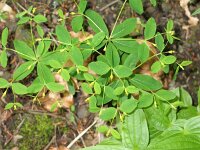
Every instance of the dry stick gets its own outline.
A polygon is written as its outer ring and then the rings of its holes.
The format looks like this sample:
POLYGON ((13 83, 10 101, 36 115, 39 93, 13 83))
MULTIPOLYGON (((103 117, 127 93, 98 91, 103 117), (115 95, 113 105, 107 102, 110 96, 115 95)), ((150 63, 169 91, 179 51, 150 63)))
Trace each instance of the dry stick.
POLYGON ((78 135, 67 147, 69 150, 74 144, 75 143, 88 131, 88 130, 96 124, 97 120, 93 120, 95 121, 87 128, 78 135))
POLYGON ((44 149, 44 150, 48 150, 48 149, 54 141, 56 138, 56 136, 54 135, 51 140, 48 144, 44 149))
POLYGON ((101 8, 100 11, 103 11, 107 8, 115 4, 116 3, 117 3, 121 0, 116 0, 112 2, 101 8))

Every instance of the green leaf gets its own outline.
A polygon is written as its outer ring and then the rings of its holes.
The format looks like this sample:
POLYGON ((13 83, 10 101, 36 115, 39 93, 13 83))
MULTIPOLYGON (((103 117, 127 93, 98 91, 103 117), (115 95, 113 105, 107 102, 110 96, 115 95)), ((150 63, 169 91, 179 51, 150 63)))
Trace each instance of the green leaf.
POLYGON ((24 85, 20 83, 13 83, 12 85, 12 89, 15 94, 22 95, 27 94, 28 90, 27 92, 27 87, 24 85))
POLYGON ((118 131, 114 129, 110 129, 111 134, 114 138, 119 140, 120 138, 121 140, 121 137, 118 131))
POLYGON ((193 12, 192 15, 195 15, 200 14, 200 8, 199 8, 193 12))
POLYGON ((81 30, 82 29, 83 21, 84 21, 82 16, 77 16, 73 18, 71 22, 71 25, 74 32, 77 32, 81 30))
POLYGON ((89 99, 89 111, 93 113, 99 112, 100 110, 101 109, 97 107, 97 100, 95 96, 91 96, 89 99))
POLYGON ((99 83, 97 82, 94 83, 94 88, 95 94, 101 94, 101 87, 99 83))
POLYGON ((57 25, 56 28, 56 32, 55 30, 58 39, 59 41, 65 44, 71 44, 71 37, 67 29, 62 25, 57 25))
POLYGON ((107 47, 106 50, 106 55, 105 53, 107 60, 112 67, 114 67, 118 65, 119 65, 120 61, 120 57, 118 51, 114 45, 110 42, 107 47))
POLYGON ((39 24, 40 23, 46 22, 47 20, 48 19, 44 16, 40 14, 39 14, 35 16, 34 16, 33 20, 37 23, 39 24))
POLYGON ((43 89, 44 85, 44 84, 41 83, 38 77, 37 77, 27 89, 28 93, 37 93, 41 91, 43 89))
POLYGON ((88 22, 90 26, 94 31, 94 32, 98 33, 99 32, 104 32, 106 35, 107 37, 109 34, 109 33, 106 25, 103 19, 98 13, 94 11, 89 9, 90 10, 87 10, 85 14, 86 14, 88 21, 88 22))
POLYGON ((28 17, 24 17, 20 18, 20 19, 17 23, 17 25, 21 25, 26 23, 30 21, 29 20, 32 18, 28 17))
POLYGON ((129 0, 130 7, 139 14, 141 15, 144 11, 143 8, 143 4, 142 0, 129 0))
POLYGON ((92 75, 88 73, 84 73, 83 75, 86 81, 94 81, 94 79, 93 75, 92 75))
POLYGON ((37 25, 36 28, 38 33, 41 38, 43 38, 44 34, 43 28, 39 25, 37 25))
POLYGON ((36 56, 39 57, 43 55, 44 51, 45 45, 43 41, 39 41, 36 51, 36 56))
POLYGON ((120 110, 125 113, 130 113, 134 111, 136 109, 137 105, 137 101, 133 99, 129 99, 124 101, 123 101, 120 107, 120 110))
POLYGON ((180 65, 184 67, 189 65, 192 64, 192 61, 183 61, 180 65))
POLYGON ((137 109, 139 110, 134 110, 136 111, 125 118, 125 121, 123 125, 122 136, 122 141, 124 146, 131 149, 146 149, 147 146, 149 142, 149 133, 146 118, 144 113, 142 109, 137 109))
POLYGON ((135 54, 134 52, 133 54, 129 54, 126 58, 124 62, 124 65, 132 69, 134 69, 136 65, 139 60, 138 54, 137 53, 135 54))
POLYGON ((157 4, 157 0, 150 0, 151 4, 155 7, 157 4))
POLYGON ((78 12, 80 13, 84 13, 85 10, 87 5, 87 1, 85 0, 80 0, 80 2, 78 6, 78 12))
POLYGON ((171 20, 168 20, 167 25, 167 32, 172 31, 173 27, 174 27, 173 20, 169 19, 171 20))
POLYGON ((136 21, 138 21, 134 18, 130 18, 128 19, 127 19, 123 22, 115 27, 112 34, 112 38, 118 38, 123 37, 130 34, 132 32, 133 32, 136 26, 136 21))
POLYGON ((156 35, 155 40, 156 46, 158 49, 158 50, 162 52, 164 50, 165 46, 164 39, 162 35, 158 32, 156 35))
POLYGON ((48 83, 47 82, 46 86, 50 91, 55 92, 60 92, 65 90, 65 87, 62 85, 58 83, 52 82, 48 83))
POLYGON ((117 95, 121 95, 124 91, 124 87, 118 87, 114 90, 114 94, 117 95))
POLYGON ((7 65, 8 59, 7 55, 6 50, 3 50, 0 56, 0 62, 2 67, 5 68, 7 65))
POLYGON ((100 75, 104 75, 105 74, 111 69, 106 63, 99 61, 95 62, 91 62, 89 65, 89 68, 95 72, 96 73, 100 75))
POLYGON ((151 72, 154 73, 158 73, 162 68, 160 61, 157 61, 153 63, 151 67, 151 72))
POLYGON ((75 65, 83 65, 83 60, 84 62, 83 57, 83 56, 79 48, 78 48, 74 46, 73 46, 70 51, 70 53, 72 60, 73 61, 75 65))
POLYGON ((200 120, 200 116, 197 116, 193 117, 189 119, 188 119, 184 125, 184 130, 193 135, 195 135, 199 137, 200 139, 200 123, 199 125, 200 120))
POLYGON ((152 105, 154 100, 153 97, 153 95, 151 94, 143 94, 139 97, 138 108, 146 108, 152 105))
POLYGON ((110 86, 105 86, 105 91, 104 91, 106 96, 109 98, 113 99, 114 100, 118 100, 118 98, 114 93, 114 89, 110 86))
POLYGON ((82 83, 81 86, 83 91, 88 94, 93 94, 92 88, 91 88, 89 84, 85 83, 82 83))
POLYGON ((123 65, 119 65, 115 67, 113 71, 114 71, 114 73, 117 77, 122 78, 128 77, 132 74, 132 70, 129 68, 123 65))
POLYGON ((112 107, 108 107, 110 108, 105 108, 101 111, 99 116, 100 118, 101 119, 105 121, 111 120, 112 119, 116 116, 117 112, 116 108, 112 107))
POLYGON ((135 74, 133 78, 130 80, 132 84, 138 88, 148 91, 152 91, 161 89, 162 87, 162 85, 160 81, 158 81, 151 77, 147 75, 137 74, 135 74))
POLYGON ((65 69, 62 69, 61 74, 62 78, 66 81, 69 81, 70 77, 69 71, 65 69))
POLYGON ((15 71, 13 75, 13 79, 16 81, 19 81, 23 79, 29 75, 33 70, 35 66, 35 62, 33 61, 28 61, 24 63, 18 67, 15 71))
POLYGON ((129 93, 133 94, 134 93, 138 93, 140 91, 134 86, 128 86, 127 88, 126 86, 126 91, 129 93))
POLYGON ((145 38, 145 40, 149 40, 149 39, 153 38, 156 32, 156 27, 157 29, 155 19, 154 18, 150 18, 147 22, 145 26, 144 34, 145 38))
POLYGON ((7 27, 3 29, 1 37, 1 43, 3 47, 6 47, 7 43, 8 36, 9 32, 7 27))
POLYGON ((176 61, 176 57, 171 55, 169 56, 165 56, 160 60, 165 64, 172 64, 176 61))
POLYGON ((100 32, 95 35, 94 36, 92 39, 92 42, 91 43, 93 47, 95 47, 99 45, 100 43, 101 45, 101 42, 105 39, 105 35, 106 36, 104 32, 100 32))
POLYGON ((33 51, 25 42, 17 40, 14 41, 14 46, 16 50, 17 53, 23 58, 29 60, 35 60, 35 58, 36 60, 35 55, 33 51))
POLYGON ((60 64, 61 63, 56 60, 51 60, 48 62, 49 66, 50 66, 55 69, 59 69, 62 68, 62 65, 60 64))
POLYGON ((138 48, 138 57, 139 59, 142 63, 146 61, 149 57, 149 48, 147 44, 145 43, 143 43, 139 45, 138 48))
POLYGON ((14 105, 14 103, 8 103, 7 105, 6 103, 5 110, 7 110, 11 109, 14 105))
POLYGON ((108 131, 109 130, 108 126, 104 125, 100 125, 102 126, 97 127, 97 131, 101 133, 104 133, 108 131))
POLYGON ((139 44, 135 41, 128 39, 127 40, 121 39, 113 39, 112 41, 115 46, 122 51, 128 53, 132 53, 136 50, 137 50, 139 44))
POLYGON ((54 82, 54 78, 52 74, 50 69, 45 65, 41 63, 38 63, 37 68, 37 73, 40 80, 42 82, 48 84, 46 83, 54 82))
POLYGON ((166 101, 173 100, 176 96, 176 94, 171 91, 162 89, 158 91, 154 94, 161 100, 166 101))
POLYGON ((5 88, 9 87, 9 82, 6 80, 2 78, 0 78, 0 90, 1 88, 5 88))

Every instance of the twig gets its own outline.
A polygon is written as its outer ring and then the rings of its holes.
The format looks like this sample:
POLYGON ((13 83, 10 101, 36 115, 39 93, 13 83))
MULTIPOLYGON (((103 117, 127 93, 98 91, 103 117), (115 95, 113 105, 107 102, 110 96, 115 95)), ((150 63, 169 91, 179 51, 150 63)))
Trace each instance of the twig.
POLYGON ((54 135, 51 140, 48 144, 44 149, 44 150, 48 150, 48 149, 54 141, 56 138, 56 136, 54 135))
POLYGON ((75 143, 88 131, 88 130, 96 124, 97 120, 93 120, 95 121, 87 128, 78 135, 67 147, 69 150, 74 144, 75 143))
POLYGON ((115 4, 116 3, 117 3, 121 0, 116 0, 112 2, 101 8, 100 11, 103 11, 107 8, 115 4))

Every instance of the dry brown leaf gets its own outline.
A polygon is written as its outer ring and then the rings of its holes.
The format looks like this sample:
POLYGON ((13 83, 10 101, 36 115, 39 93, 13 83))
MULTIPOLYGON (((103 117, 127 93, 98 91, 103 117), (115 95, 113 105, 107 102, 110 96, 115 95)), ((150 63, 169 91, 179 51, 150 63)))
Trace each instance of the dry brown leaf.
POLYGON ((93 35, 87 32, 81 32, 81 31, 76 33, 72 31, 70 31, 70 35, 74 38, 78 38, 80 42, 86 41, 87 40, 93 37, 93 35))

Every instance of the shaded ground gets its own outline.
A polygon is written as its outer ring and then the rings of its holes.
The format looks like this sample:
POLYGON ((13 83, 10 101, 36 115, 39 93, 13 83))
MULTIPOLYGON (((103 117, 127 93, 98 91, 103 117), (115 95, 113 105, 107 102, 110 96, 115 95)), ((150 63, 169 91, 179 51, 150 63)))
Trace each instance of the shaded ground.
MULTIPOLYGON (((19 101, 25 104, 24 110, 20 112, 4 112, 2 107, 13 98, 11 94, 8 94, 8 96, 4 101, 0 101, 0 115, 5 118, 0 117, 0 122, 1 126, 0 131, 0 149, 10 149, 14 147, 19 147, 19 143, 22 142, 24 135, 23 131, 30 122, 33 124, 38 124, 37 119, 29 119, 38 116, 42 116, 45 118, 44 114, 48 116, 44 122, 47 122, 44 126, 49 125, 48 123, 53 124, 53 128, 45 128, 50 134, 47 140, 49 142, 43 143, 42 147, 47 147, 49 150, 48 143, 52 144, 53 146, 62 145, 67 145, 94 121, 94 115, 87 113, 87 106, 84 101, 84 97, 80 93, 75 98, 75 110, 71 111, 67 109, 62 110, 56 114, 51 115, 51 114, 41 108, 40 105, 33 105, 31 101, 27 102, 28 99, 26 99, 19 97, 19 101), (58 120, 55 118, 61 118, 58 120)), ((184 25, 188 25, 188 18, 185 14, 184 10, 179 6, 179 1, 168 1, 161 3, 159 2, 155 10, 147 1, 145 4, 145 12, 141 19, 145 21, 151 16, 155 17, 159 30, 162 32, 169 18, 174 20, 176 36, 182 40, 176 41, 175 44, 168 48, 168 50, 172 49, 176 51, 176 54, 179 60, 190 60, 194 63, 182 71, 178 74, 176 82, 171 83, 172 87, 182 86, 186 88, 192 96, 196 105, 197 98, 196 92, 200 84, 200 42, 200 22, 197 26, 189 28, 189 33, 182 29, 184 25)), ((57 22, 56 9, 61 8, 66 12, 74 11, 75 6, 72 0, 67 2, 46 0, 48 1, 22 1, 22 0, 17 2, 26 8, 31 5, 37 6, 37 11, 45 13, 50 22, 46 26, 46 30, 48 30, 55 26, 57 22)), ((89 7, 99 11, 103 16, 110 28, 112 27, 123 2, 122 1, 104 0, 90 0, 89 7)), ((93 127, 87 134, 73 146, 72 149, 76 150, 81 147, 92 145, 98 142, 99 138, 95 132, 93 127)), ((9 79, 16 66, 21 60, 11 53, 9 60, 12 62, 8 69, 0 68, 0 75, 9 79)), ((129 7, 126 7, 122 14, 121 20, 132 16, 136 16, 138 15, 131 12, 129 7)), ((191 12, 200 7, 200 2, 194 1, 189 7, 191 12)), ((9 2, 10 5, 16 10, 20 8, 15 3, 9 2)), ((36 135, 40 133, 40 128, 35 127, 37 131, 36 135)), ((25 30, 19 29, 20 36, 25 30)), ((4 91, 0 90, 0 95, 2 95, 4 91)), ((23 82, 29 82, 30 79, 27 79, 23 82)), ((11 39, 14 37, 14 31, 11 39)), ((31 134, 28 131, 27 134, 31 134)))

